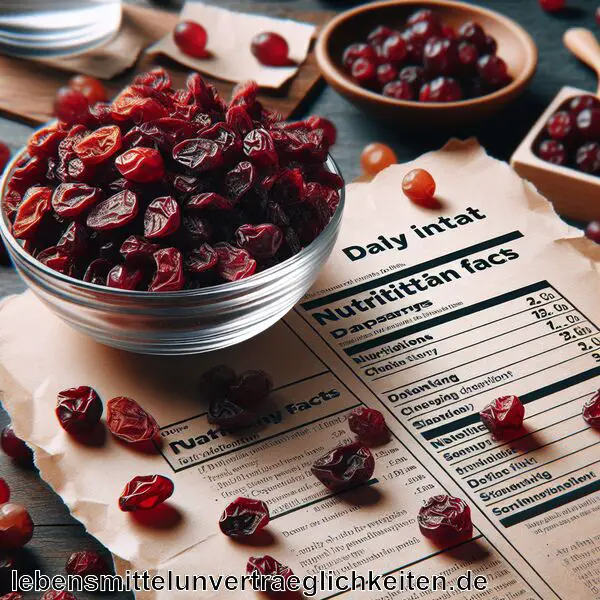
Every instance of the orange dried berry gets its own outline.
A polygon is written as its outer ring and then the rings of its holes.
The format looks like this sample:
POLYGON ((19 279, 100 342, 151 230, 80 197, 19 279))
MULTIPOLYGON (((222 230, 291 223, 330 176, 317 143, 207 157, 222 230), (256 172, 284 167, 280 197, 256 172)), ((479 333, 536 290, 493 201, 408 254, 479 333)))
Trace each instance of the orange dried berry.
POLYGON ((373 176, 393 164, 397 163, 397 158, 393 150, 387 145, 380 143, 372 143, 364 147, 360 159, 362 169, 364 174, 373 176))
POLYGON ((37 186, 29 188, 18 209, 13 226, 13 234, 16 239, 27 239, 33 236, 41 222, 44 215, 51 210, 52 189, 44 186, 37 186))
POLYGON ((74 150, 84 164, 99 164, 117 152, 121 147, 122 140, 120 128, 113 125, 100 128, 85 137, 74 146, 74 150))
POLYGON ((430 173, 423 169, 414 169, 405 175, 402 184, 403 193, 415 204, 429 208, 436 207, 438 204, 434 197, 436 189, 436 185, 435 181, 430 173))

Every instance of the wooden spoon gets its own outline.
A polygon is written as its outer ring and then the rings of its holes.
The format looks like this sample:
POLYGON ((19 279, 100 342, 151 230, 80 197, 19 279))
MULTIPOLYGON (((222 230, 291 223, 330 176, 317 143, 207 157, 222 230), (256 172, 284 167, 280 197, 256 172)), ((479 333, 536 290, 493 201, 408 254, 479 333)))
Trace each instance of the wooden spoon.
POLYGON ((600 44, 593 33, 589 30, 584 28, 571 28, 565 32, 563 39, 565 46, 578 58, 590 67, 597 73, 599 80, 599 86, 596 95, 600 96, 600 44))

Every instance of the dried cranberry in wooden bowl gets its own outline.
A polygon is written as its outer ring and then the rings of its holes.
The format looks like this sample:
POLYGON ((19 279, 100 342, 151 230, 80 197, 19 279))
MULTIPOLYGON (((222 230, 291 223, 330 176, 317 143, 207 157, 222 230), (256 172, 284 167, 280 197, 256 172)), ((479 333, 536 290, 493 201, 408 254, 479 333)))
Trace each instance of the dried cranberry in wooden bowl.
POLYGON ((255 85, 240 85, 228 104, 196 74, 191 74, 184 88, 175 91, 165 70, 140 76, 110 104, 98 102, 78 124, 47 126, 10 164, 1 182, 2 208, 0 231, 16 267, 28 286, 64 321, 105 344, 135 352, 154 354, 184 354, 216 350, 253 337, 280 319, 308 290, 331 251, 338 234, 344 202, 341 174, 327 152, 333 136, 321 119, 286 124, 257 100, 255 85))

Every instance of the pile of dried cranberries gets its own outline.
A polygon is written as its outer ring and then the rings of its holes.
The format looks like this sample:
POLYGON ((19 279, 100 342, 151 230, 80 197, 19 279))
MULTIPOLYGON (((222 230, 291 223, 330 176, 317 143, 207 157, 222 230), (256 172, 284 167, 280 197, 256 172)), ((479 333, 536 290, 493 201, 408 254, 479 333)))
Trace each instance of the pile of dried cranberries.
POLYGON ((580 95, 569 99, 550 117, 540 137, 535 143, 534 150, 539 157, 548 162, 562 166, 569 166, 585 173, 600 175, 600 99, 592 95, 580 95))
POLYGON ((412 14, 403 28, 398 31, 383 24, 372 31, 364 43, 355 43, 347 47, 342 58, 343 67, 360 85, 399 100, 430 102, 452 102, 485 95, 508 85, 512 80, 504 60, 496 55, 497 43, 477 22, 467 21, 457 31, 442 22, 432 10, 424 9, 412 14))
POLYGON ((77 103, 60 113, 63 119, 35 133, 13 173, 3 203, 15 237, 39 261, 58 272, 96 284, 131 290, 168 291, 198 288, 248 277, 296 254, 317 237, 329 221, 338 204, 341 179, 324 167, 330 145, 335 141, 335 128, 325 119, 315 117, 296 123, 283 122, 279 115, 263 107, 257 97, 258 87, 251 82, 237 86, 228 104, 196 73, 190 74, 183 89, 173 89, 169 74, 161 68, 138 77, 110 103, 77 103))

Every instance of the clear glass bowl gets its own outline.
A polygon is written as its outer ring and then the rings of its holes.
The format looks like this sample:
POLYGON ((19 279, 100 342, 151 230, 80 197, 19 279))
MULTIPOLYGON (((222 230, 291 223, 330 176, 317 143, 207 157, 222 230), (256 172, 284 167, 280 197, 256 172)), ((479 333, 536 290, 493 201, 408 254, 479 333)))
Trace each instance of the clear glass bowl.
MULTIPOLYGON (((313 242, 296 255, 281 263, 244 280, 201 289, 161 293, 120 290, 92 284, 63 275, 40 263, 23 249, 10 233, 8 220, 3 212, 0 219, 0 233, 17 270, 28 287, 59 317, 74 328, 109 346, 143 354, 176 355, 206 352, 237 344, 262 332, 283 317, 302 297, 314 282, 332 250, 338 235, 344 204, 344 189, 340 193, 340 203, 329 224, 313 242)), ((0 183, 0 193, 3 197, 19 153, 7 167, 0 183)), ((328 169, 340 175, 336 163, 329 157, 326 164, 328 169)))

